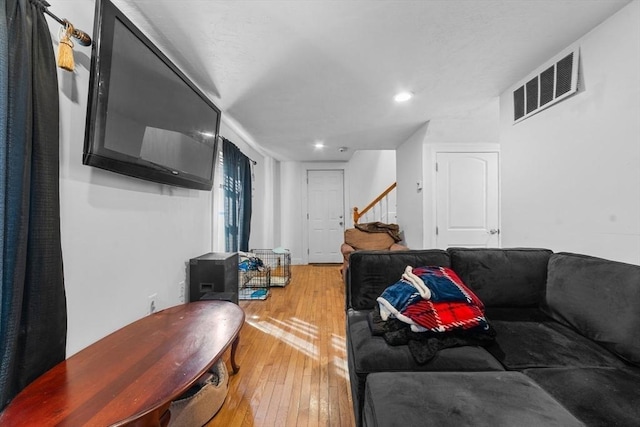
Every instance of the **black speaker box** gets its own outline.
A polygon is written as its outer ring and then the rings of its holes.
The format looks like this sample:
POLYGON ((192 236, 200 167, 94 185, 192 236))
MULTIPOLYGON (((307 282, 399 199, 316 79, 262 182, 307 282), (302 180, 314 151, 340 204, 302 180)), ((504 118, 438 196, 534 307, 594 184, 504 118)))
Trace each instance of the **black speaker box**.
POLYGON ((219 299, 228 300, 238 304, 238 253, 208 253, 189 260, 189 301, 191 302, 203 299, 219 299))

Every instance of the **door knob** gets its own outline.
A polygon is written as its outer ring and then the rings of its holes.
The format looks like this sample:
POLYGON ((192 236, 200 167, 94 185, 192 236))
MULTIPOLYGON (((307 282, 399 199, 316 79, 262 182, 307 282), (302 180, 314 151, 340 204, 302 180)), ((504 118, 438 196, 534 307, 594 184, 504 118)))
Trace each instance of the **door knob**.
POLYGON ((492 229, 487 232, 492 235, 499 234, 500 230, 498 229, 492 229))

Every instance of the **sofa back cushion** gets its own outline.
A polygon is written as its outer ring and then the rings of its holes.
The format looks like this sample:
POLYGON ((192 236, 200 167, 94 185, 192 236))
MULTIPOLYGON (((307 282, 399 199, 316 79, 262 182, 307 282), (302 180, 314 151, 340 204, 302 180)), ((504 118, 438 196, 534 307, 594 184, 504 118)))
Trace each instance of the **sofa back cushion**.
POLYGON ((352 308, 358 310, 365 310, 374 308, 377 304, 376 300, 386 288, 400 280, 406 266, 418 267, 428 265, 450 267, 449 257, 446 251, 435 249, 431 250, 383 251, 358 251, 351 254, 349 264, 349 269, 347 277, 347 308, 352 308))
POLYGON ((549 273, 546 294, 546 304, 543 308, 551 317, 572 327, 585 336, 591 339, 635 365, 640 365, 640 266, 622 263, 584 255, 559 253, 551 256, 549 263, 549 273))
POLYGON ((544 291, 547 275, 547 264, 552 251, 545 249, 519 248, 509 249, 471 248, 448 248, 448 252, 451 259, 451 266, 465 284, 474 291, 487 307, 517 307, 536 306, 543 301, 544 291))

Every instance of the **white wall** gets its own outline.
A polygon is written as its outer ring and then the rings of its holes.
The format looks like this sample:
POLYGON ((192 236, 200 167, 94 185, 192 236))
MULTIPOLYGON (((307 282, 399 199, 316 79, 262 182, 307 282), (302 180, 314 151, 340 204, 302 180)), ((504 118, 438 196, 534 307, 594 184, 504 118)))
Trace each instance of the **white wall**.
POLYGON ((503 246, 533 246, 546 247, 556 251, 571 251, 638 264, 640 258, 640 2, 634 1, 578 41, 581 60, 581 89, 577 94, 513 126, 512 92, 516 84, 501 95, 502 228, 503 246))
POLYGON ((281 230, 280 239, 274 242, 276 247, 283 247, 289 249, 291 253, 291 260, 292 264, 303 264, 303 243, 302 239, 303 227, 303 221, 306 220, 306 215, 303 219, 303 212, 306 212, 306 208, 303 208, 302 197, 303 187, 306 186, 306 175, 303 170, 301 162, 292 162, 289 161, 280 163, 280 191, 281 214, 276 220, 281 230))
POLYGON ((404 235, 404 242, 410 249, 419 249, 424 247, 423 237, 424 233, 424 210, 425 206, 424 191, 418 190, 417 183, 424 183, 423 157, 426 134, 430 123, 425 123, 406 141, 396 149, 397 199, 397 212, 398 224, 404 235))
POLYGON ((499 139, 500 128, 499 123, 499 115, 500 107, 499 96, 488 99, 475 108, 467 110, 462 110, 448 117, 442 117, 432 118, 429 122, 429 126, 426 141, 429 144, 465 143, 497 143, 499 139))
MULTIPOLYGON (((70 73, 59 69, 60 101, 60 188, 62 244, 68 309, 68 356, 118 328, 147 315, 149 308, 149 295, 156 294, 158 309, 179 304, 179 283, 186 280, 186 263, 191 258, 210 251, 212 223, 211 192, 184 189, 152 183, 120 175, 81 164, 84 136, 91 48, 75 45, 76 71, 70 73)), ((67 18, 77 27, 92 34, 94 2, 87 0, 56 2, 53 12, 67 18)), ((261 158, 223 123, 222 132, 258 163, 257 191, 261 190, 261 158)), ((55 51, 59 25, 49 19, 55 51)), ((262 214, 259 203, 254 208, 254 215, 259 218, 262 214)), ((255 226, 254 237, 260 241, 260 226, 255 226)))

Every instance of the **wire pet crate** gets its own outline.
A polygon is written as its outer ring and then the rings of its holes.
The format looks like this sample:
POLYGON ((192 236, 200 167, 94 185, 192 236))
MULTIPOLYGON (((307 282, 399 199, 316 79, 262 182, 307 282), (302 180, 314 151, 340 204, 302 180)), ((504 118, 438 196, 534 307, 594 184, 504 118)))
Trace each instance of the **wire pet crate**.
POLYGON ((239 284, 238 297, 239 300, 264 300, 269 296, 270 276, 270 269, 255 253, 241 253, 240 262, 238 268, 238 286, 239 284))
POLYGON ((291 281, 291 270, 290 266, 291 262, 290 250, 278 248, 276 249, 253 249, 252 251, 263 263, 270 271, 269 284, 270 287, 284 287, 291 281))

